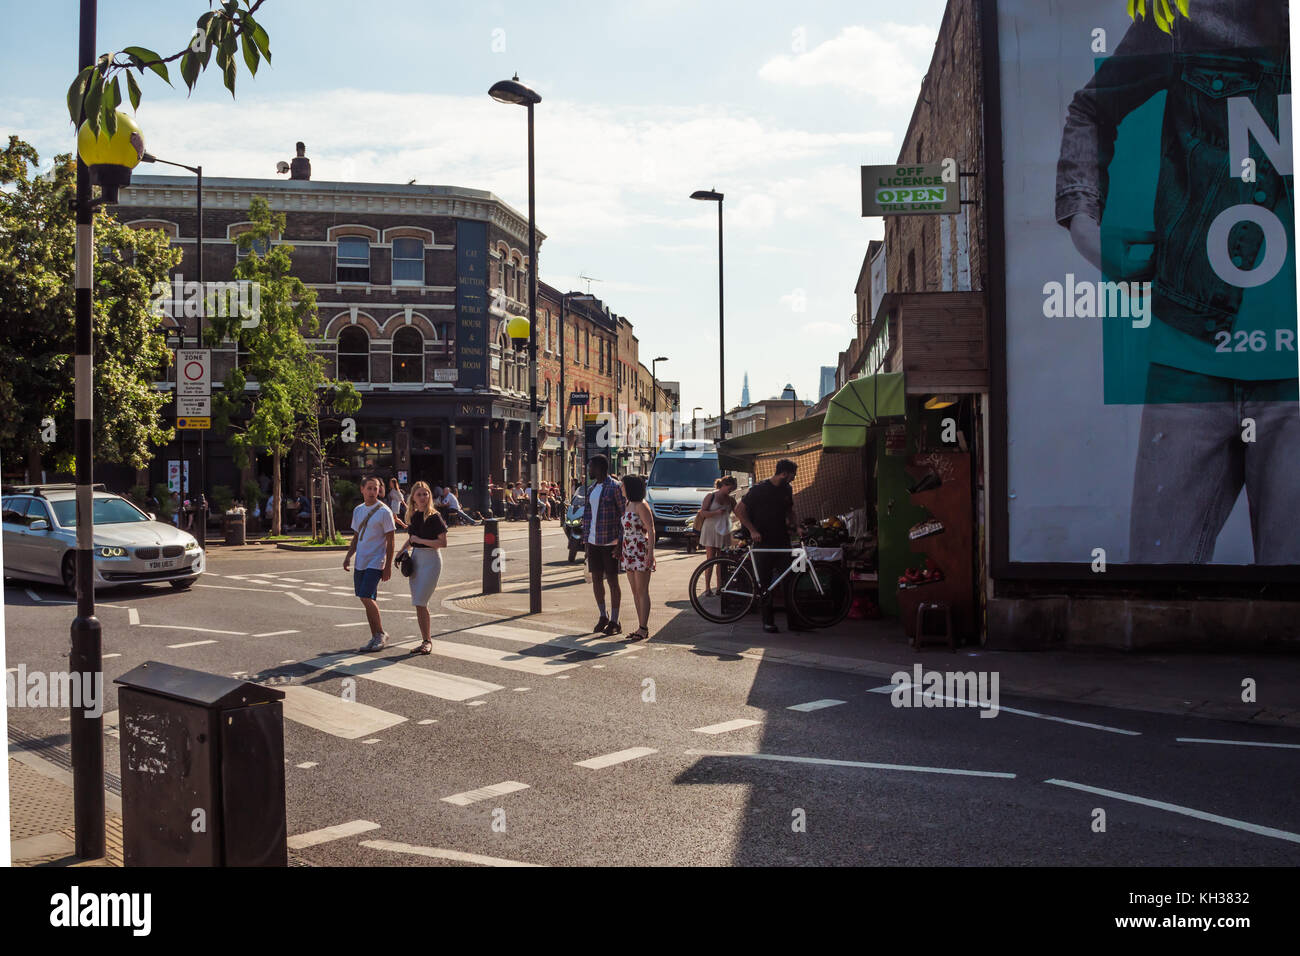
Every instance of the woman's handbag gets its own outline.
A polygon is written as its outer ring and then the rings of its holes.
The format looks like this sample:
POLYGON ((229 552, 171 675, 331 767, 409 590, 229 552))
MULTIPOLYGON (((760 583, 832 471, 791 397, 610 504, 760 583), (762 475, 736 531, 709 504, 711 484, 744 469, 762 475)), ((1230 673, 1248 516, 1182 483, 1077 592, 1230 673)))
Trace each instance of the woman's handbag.
MULTIPOLYGON (((705 505, 703 504, 693 519, 693 531, 698 534, 707 520, 715 516, 704 509, 705 505)), ((708 502, 712 503, 713 495, 712 493, 704 500, 708 502)))
POLYGON ((413 574, 414 568, 414 561, 409 551, 403 551, 394 562, 404 577, 409 577, 413 574))

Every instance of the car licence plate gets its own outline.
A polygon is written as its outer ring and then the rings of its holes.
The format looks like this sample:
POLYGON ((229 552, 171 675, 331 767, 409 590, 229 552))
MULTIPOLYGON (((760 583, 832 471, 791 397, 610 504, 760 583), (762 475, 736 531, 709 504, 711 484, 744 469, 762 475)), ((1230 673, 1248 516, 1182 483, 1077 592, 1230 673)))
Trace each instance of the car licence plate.
POLYGON ((149 562, 149 570, 160 570, 174 568, 177 564, 177 560, 161 560, 157 561, 149 562))
POLYGON ((686 526, 682 525, 674 525, 665 527, 668 533, 682 533, 686 531, 686 526))

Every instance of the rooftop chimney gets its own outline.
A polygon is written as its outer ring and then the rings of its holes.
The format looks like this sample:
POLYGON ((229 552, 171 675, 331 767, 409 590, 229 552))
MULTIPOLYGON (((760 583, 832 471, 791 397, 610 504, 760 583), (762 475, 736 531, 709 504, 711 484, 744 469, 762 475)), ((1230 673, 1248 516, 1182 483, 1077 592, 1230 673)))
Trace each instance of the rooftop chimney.
POLYGON ((296 156, 291 162, 290 179, 295 180, 311 180, 311 161, 305 157, 305 144, 299 140, 296 144, 296 156))

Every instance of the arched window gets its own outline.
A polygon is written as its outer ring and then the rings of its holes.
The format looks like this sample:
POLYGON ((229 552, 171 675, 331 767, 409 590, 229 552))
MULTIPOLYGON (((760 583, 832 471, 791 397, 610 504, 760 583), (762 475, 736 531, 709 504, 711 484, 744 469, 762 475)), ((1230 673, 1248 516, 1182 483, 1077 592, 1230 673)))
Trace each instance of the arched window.
POLYGON ((343 282, 370 283, 370 242, 366 237, 345 236, 339 238, 337 244, 337 260, 336 281, 343 282))
POLYGON ((397 383, 423 383, 423 354, 424 344, 423 337, 417 328, 403 327, 394 334, 392 341, 392 382, 397 383))
POLYGON ((395 238, 392 245, 393 265, 392 279, 394 283, 424 284, 424 242, 417 238, 395 238))
POLYGON ((369 338, 365 330, 356 326, 348 326, 339 333, 337 351, 337 365, 339 378, 353 382, 369 382, 369 338))

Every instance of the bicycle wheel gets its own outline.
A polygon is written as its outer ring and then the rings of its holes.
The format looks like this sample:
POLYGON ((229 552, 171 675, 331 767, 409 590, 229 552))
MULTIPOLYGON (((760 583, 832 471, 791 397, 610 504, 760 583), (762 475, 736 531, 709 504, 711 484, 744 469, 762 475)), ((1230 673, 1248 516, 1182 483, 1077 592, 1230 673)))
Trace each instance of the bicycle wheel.
POLYGON ((787 603, 795 615, 808 626, 818 628, 830 627, 842 621, 848 614, 852 600, 852 590, 850 578, 842 566, 832 563, 814 562, 807 571, 792 575, 788 578, 787 603), (818 579, 814 583, 814 573, 818 579))
POLYGON ((756 598, 757 589, 749 567, 736 558, 720 557, 703 562, 693 573, 689 583, 689 595, 692 606, 700 616, 713 623, 732 623, 744 617, 750 610, 756 598), (705 573, 707 569, 712 575, 711 583, 714 593, 705 597, 705 573))

